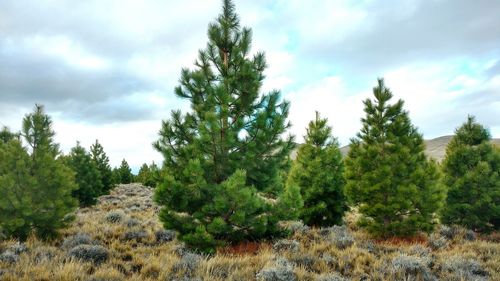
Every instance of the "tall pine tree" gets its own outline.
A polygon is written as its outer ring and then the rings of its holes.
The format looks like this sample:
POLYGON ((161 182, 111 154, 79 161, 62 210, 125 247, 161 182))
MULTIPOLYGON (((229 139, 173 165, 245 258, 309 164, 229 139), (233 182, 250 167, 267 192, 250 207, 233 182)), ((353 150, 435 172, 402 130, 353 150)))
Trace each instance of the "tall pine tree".
POLYGON ((101 144, 96 140, 94 144, 91 146, 90 151, 93 161, 99 172, 100 176, 100 180, 102 184, 102 191, 100 195, 104 194, 108 194, 114 185, 112 175, 112 171, 111 167, 109 163, 109 159, 105 152, 101 144))
POLYGON ((367 227, 368 231, 378 236, 402 236, 411 235, 419 231, 431 231, 435 222, 435 214, 442 205, 445 194, 444 189, 439 183, 439 175, 436 163, 428 160, 424 153, 424 144, 422 136, 412 124, 407 112, 403 110, 403 101, 399 100, 394 104, 389 104, 392 94, 389 89, 385 87, 383 80, 379 78, 378 86, 373 89, 375 100, 368 99, 364 101, 366 115, 362 120, 362 129, 352 141, 346 163, 347 194, 351 201, 357 205, 361 214, 360 224, 367 227))
POLYGON ((286 120, 290 103, 280 100, 280 92, 260 93, 266 66, 264 53, 250 55, 251 29, 241 27, 232 1, 224 0, 221 15, 208 28, 209 41, 206 48, 199 51, 194 70, 182 69, 180 84, 175 90, 177 96, 191 102, 191 111, 185 114, 174 110, 170 119, 162 123, 160 138, 154 145, 164 156, 165 176, 156 191, 156 201, 163 206, 160 217, 165 227, 180 231, 180 239, 201 250, 212 251, 214 247, 226 241, 233 242, 248 239, 257 239, 281 233, 278 222, 282 218, 276 205, 283 206, 297 198, 283 196, 276 203, 274 199, 283 194, 283 180, 281 171, 287 164, 288 155, 294 146, 292 137, 281 137, 290 126, 286 120))
POLYGON ((95 204, 98 196, 102 194, 103 188, 99 171, 90 154, 77 142, 77 144, 71 151, 69 155, 65 157, 65 162, 75 173, 75 178, 78 188, 72 192, 73 196, 79 200, 81 206, 89 206, 95 204))
POLYGON ((442 216, 443 222, 449 224, 457 224, 480 231, 487 231, 500 228, 500 153, 490 142, 491 137, 488 131, 480 124, 476 122, 474 117, 469 116, 466 122, 456 130, 455 135, 448 145, 445 159, 443 163, 444 181, 448 188, 446 203, 442 216))
POLYGON ((42 106, 36 105, 33 113, 26 115, 23 122, 21 134, 28 146, 28 151, 23 147, 18 139, 13 139, 0 147, 0 200, 0 226, 10 235, 17 238, 24 239, 32 232, 43 238, 49 238, 57 235, 57 230, 67 225, 70 221, 70 214, 75 208, 78 202, 70 195, 77 187, 74 181, 74 173, 61 162, 59 147, 54 141, 54 134, 51 118, 45 114, 42 106))
POLYGON ((347 209, 346 199, 344 193, 345 180, 343 175, 344 171, 344 165, 342 159, 342 155, 339 149, 337 140, 331 134, 332 129, 327 124, 328 120, 320 118, 319 112, 316 112, 315 120, 311 121, 307 129, 307 135, 304 137, 305 143, 301 145, 298 151, 297 156, 289 175, 287 183, 288 186, 296 184, 300 187, 301 194, 304 201, 304 206, 301 211, 300 217, 307 225, 324 226, 340 224, 344 213, 347 209))

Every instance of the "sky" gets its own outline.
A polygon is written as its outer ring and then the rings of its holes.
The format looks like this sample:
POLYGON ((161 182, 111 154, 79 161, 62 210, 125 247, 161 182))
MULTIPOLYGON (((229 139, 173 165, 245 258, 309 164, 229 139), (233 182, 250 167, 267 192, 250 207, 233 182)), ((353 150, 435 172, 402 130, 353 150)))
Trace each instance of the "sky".
MULTIPOLYGON (((468 114, 475 115, 478 121, 487 127, 495 138, 500 136, 500 0, 383 0, 378 1, 296 0, 235 0, 235 6, 242 25, 253 29, 253 51, 265 51, 268 65, 262 93, 275 89, 281 90, 283 97, 292 103, 289 118, 292 124, 290 131, 301 143, 307 125, 317 111, 328 120, 341 145, 346 145, 361 127, 360 119, 363 115, 362 101, 371 96, 378 77, 382 77, 397 99, 403 99, 412 120, 426 139, 452 134, 455 128, 465 121, 468 114)), ((221 0, 89 0, 85 1, 53 0, 0 0, 0 125, 19 131, 23 116, 32 111, 35 103, 42 104, 53 119, 56 140, 66 154, 78 141, 87 148, 97 139, 104 147, 112 166, 118 166, 124 157, 136 172, 141 163, 162 162, 162 157, 151 145, 157 139, 162 120, 168 119, 172 109, 189 110, 189 104, 175 96, 173 92, 183 67, 191 68, 199 50, 207 45, 207 25, 220 14, 221 0)))

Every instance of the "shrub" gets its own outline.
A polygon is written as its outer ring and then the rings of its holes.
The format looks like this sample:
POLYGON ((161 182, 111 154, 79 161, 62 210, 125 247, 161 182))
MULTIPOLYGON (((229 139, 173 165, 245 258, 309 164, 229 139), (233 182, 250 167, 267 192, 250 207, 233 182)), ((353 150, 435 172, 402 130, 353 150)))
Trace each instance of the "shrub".
POLYGON ((428 262, 426 259, 402 254, 392 259, 392 266, 396 277, 401 278, 405 280, 416 280, 433 281, 437 281, 436 277, 431 273, 428 267, 428 262))
POLYGON ((277 252, 289 251, 292 252, 298 252, 300 248, 300 244, 298 241, 294 240, 289 240, 283 239, 278 241, 273 244, 273 250, 277 252))
POLYGON ((48 262, 52 261, 52 260, 56 255, 57 249, 53 247, 49 247, 41 246, 43 247, 39 247, 34 250, 34 259, 35 263, 48 262))
POLYGON ((126 225, 126 226, 130 228, 140 225, 140 221, 134 218, 131 218, 127 220, 126 225))
POLYGON ((148 237, 148 233, 146 231, 142 230, 134 230, 132 231, 128 231, 124 233, 123 238, 126 240, 134 240, 139 242, 148 237))
POLYGON ((112 223, 116 224, 121 222, 124 220, 125 214, 121 211, 116 211, 108 213, 105 217, 105 220, 111 223, 112 223))
POLYGON ((176 232, 171 230, 159 230, 155 232, 156 243, 162 243, 169 242, 175 239, 176 235, 176 232))
POLYGON ((323 275, 319 276, 316 280, 317 281, 348 281, 351 279, 346 278, 341 275, 337 273, 330 273, 332 274, 323 275))
POLYGON ((454 226, 451 226, 441 225, 439 230, 439 234, 444 237, 448 239, 453 239, 458 233, 458 228, 454 226))
POLYGON ((274 267, 270 268, 262 269, 256 276, 257 280, 262 281, 294 281, 298 280, 296 274, 294 273, 292 268, 288 267, 274 267))
POLYGON ((16 263, 19 259, 19 255, 18 255, 13 252, 9 250, 7 250, 0 254, 0 262, 9 263, 11 264, 16 263))
POLYGON ((433 233, 434 234, 431 234, 428 240, 428 243, 430 247, 434 250, 437 250, 442 248, 447 247, 448 243, 446 239, 440 236, 433 233))
POLYGON ((327 228, 320 229, 320 233, 324 238, 333 243, 336 247, 340 249, 344 249, 350 246, 354 243, 354 238, 349 231, 345 225, 341 226, 335 226, 327 228))
POLYGON ((19 255, 21 254, 29 251, 28 247, 23 243, 20 243, 18 242, 13 244, 8 247, 8 250, 12 251, 14 254, 19 255))
POLYGON ((471 259, 467 259, 463 257, 459 256, 455 256, 446 260, 443 265, 443 270, 444 270, 450 273, 456 278, 460 280, 472 280, 476 281, 487 280, 488 273, 481 267, 480 263, 475 260, 471 259))
POLYGON ((62 244, 62 247, 66 249, 70 249, 75 247, 79 245, 93 245, 98 243, 92 239, 89 234, 83 233, 78 233, 74 235, 66 238, 65 238, 62 244))
POLYGON ((97 245, 78 245, 70 250, 68 254, 72 258, 85 262, 91 262, 95 264, 100 264, 106 261, 109 257, 109 253, 107 249, 101 246, 97 245))
POLYGON ((182 256, 181 260, 174 265, 173 270, 175 272, 181 272, 189 276, 190 276, 195 272, 199 265, 202 260, 202 258, 200 255, 191 253, 186 253, 182 256))

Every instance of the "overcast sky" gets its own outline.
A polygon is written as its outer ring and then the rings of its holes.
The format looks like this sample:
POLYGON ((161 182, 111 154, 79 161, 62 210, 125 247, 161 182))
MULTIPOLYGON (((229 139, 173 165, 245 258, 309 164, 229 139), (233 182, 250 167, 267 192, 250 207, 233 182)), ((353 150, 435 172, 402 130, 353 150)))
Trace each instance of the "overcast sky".
MULTIPOLYGON (((279 89, 291 103, 290 119, 293 125, 291 132, 301 141, 307 124, 316 110, 329 119, 334 134, 344 146, 358 130, 363 113, 362 100, 369 97, 378 77, 383 77, 395 96, 403 99, 413 121, 427 139, 449 134, 471 114, 489 129, 494 137, 500 137, 500 1, 496 0, 397 0, 363 1, 306 0, 252 1, 234 1, 243 25, 253 28, 253 51, 265 51, 269 66, 263 90, 279 89)), ((22 117, 31 111, 35 103, 42 103, 53 118, 57 141, 66 153, 78 140, 87 147, 98 138, 115 167, 124 157, 135 170, 144 162, 161 162, 163 157, 152 148, 151 143, 156 140, 162 119, 168 118, 172 109, 188 109, 189 105, 172 94, 182 67, 191 67, 199 49, 205 47, 207 26, 220 12, 221 0, 187 0, 181 1, 159 0, 89 0, 85 1, 55 0, 0 0, 0 124, 19 131, 22 117)))

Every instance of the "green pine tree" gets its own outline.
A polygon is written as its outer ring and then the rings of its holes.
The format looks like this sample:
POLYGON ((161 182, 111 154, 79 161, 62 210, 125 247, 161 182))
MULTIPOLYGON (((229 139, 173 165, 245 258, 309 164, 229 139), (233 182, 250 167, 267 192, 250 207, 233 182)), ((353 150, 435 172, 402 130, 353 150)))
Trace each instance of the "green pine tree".
POLYGON ((439 175, 436 162, 428 160, 424 154, 424 144, 422 136, 412 124, 407 112, 403 110, 403 101, 399 100, 394 104, 389 104, 392 94, 389 89, 385 87, 383 80, 379 78, 377 87, 373 89, 375 100, 368 99, 364 101, 366 115, 362 120, 363 126, 356 139, 352 139, 350 150, 346 162, 346 192, 351 201, 358 206, 361 215, 360 224, 367 227, 368 231, 378 236, 401 236, 412 235, 418 231, 431 231, 435 223, 435 213, 441 208, 445 194, 444 188, 439 184, 439 175))
POLYGON ((16 238, 24 239, 32 232, 42 238, 50 238, 57 235, 57 230, 66 226, 71 220, 71 216, 67 216, 77 207, 77 202, 70 194, 77 188, 72 170, 64 165, 60 157, 58 145, 54 143, 54 134, 51 118, 45 114, 42 106, 36 104, 34 112, 25 116, 21 133, 29 150, 24 149, 18 139, 9 140, 6 145, 0 146, 0 199, 0 227, 10 235, 16 238))
POLYGON ((112 180, 113 184, 120 184, 121 182, 120 170, 116 167, 115 166, 112 170, 112 180))
POLYGON ((448 145, 445 159, 443 163, 444 181, 448 188, 448 194, 442 216, 442 222, 449 224, 457 224, 480 231, 487 231, 499 228, 500 214, 500 154, 490 142, 491 137, 489 133, 483 126, 476 122, 474 117, 470 116, 466 122, 456 130, 455 135, 448 145))
POLYGON ((280 100, 280 92, 260 93, 266 64, 263 52, 250 56, 251 29, 241 27, 233 3, 229 0, 224 0, 222 13, 215 22, 209 25, 208 32, 209 41, 205 50, 200 50, 194 70, 182 69, 180 84, 175 90, 177 96, 191 102, 191 111, 185 114, 173 110, 171 119, 163 122, 160 137, 154 147, 164 155, 164 176, 156 191, 156 201, 163 206, 160 217, 165 227, 180 231, 180 240, 200 250, 213 251, 214 246, 227 242, 255 239, 281 234, 278 222, 283 217, 277 207, 289 198, 283 195, 283 170, 288 164, 288 156, 294 145, 292 137, 281 137, 290 126, 286 120, 290 103, 280 100))
POLYGON ((140 168, 136 178, 138 182, 139 182, 146 186, 151 186, 147 184, 147 183, 151 176, 151 173, 149 167, 145 162, 140 168))
POLYGON ((34 202, 34 195, 36 182, 34 178, 30 173, 31 167, 31 160, 28 153, 19 140, 13 139, 4 143, 0 142, 0 195, 0 223, 0 227, 6 235, 23 240, 27 238, 31 231, 36 208, 36 202, 34 202))
POLYGON ((112 176, 112 171, 111 167, 109 163, 109 159, 104 150, 101 144, 96 140, 94 144, 91 146, 90 151, 92 159, 98 170, 100 175, 100 180, 102 184, 102 190, 99 195, 108 194, 112 188, 114 184, 112 176))
POLYGON ((119 168, 118 169, 120 183, 124 184, 128 184, 132 182, 133 180, 133 175, 129 166, 126 160, 124 159, 123 159, 119 168))
POLYGON ((12 133, 9 129, 8 127, 4 126, 0 132, 0 145, 4 144, 2 143, 6 143, 9 141, 13 139, 19 139, 19 134, 12 133))
POLYGON ((140 169, 136 178, 138 182, 139 182, 146 186, 151 187, 156 187, 156 185, 159 181, 160 177, 160 171, 156 164, 153 162, 152 164, 148 166, 145 162, 140 169))
POLYGON ((344 165, 342 161, 342 155, 339 149, 337 140, 331 134, 332 129, 327 124, 327 119, 321 119, 317 111, 315 120, 311 121, 307 129, 307 134, 304 138, 306 142, 300 146, 298 151, 297 156, 289 175, 287 185, 298 184, 304 202, 304 206, 300 213, 300 217, 306 225, 321 226, 325 226, 341 224, 343 215, 347 208, 346 199, 344 193, 345 180, 343 175, 344 171, 344 165))
POLYGON ((73 191, 72 195, 79 200, 81 206, 89 206, 95 204, 98 196, 102 194, 103 189, 103 185, 101 181, 101 177, 98 169, 90 154, 77 141, 77 144, 71 151, 69 155, 65 157, 65 162, 75 173, 75 179, 79 189, 73 191))

